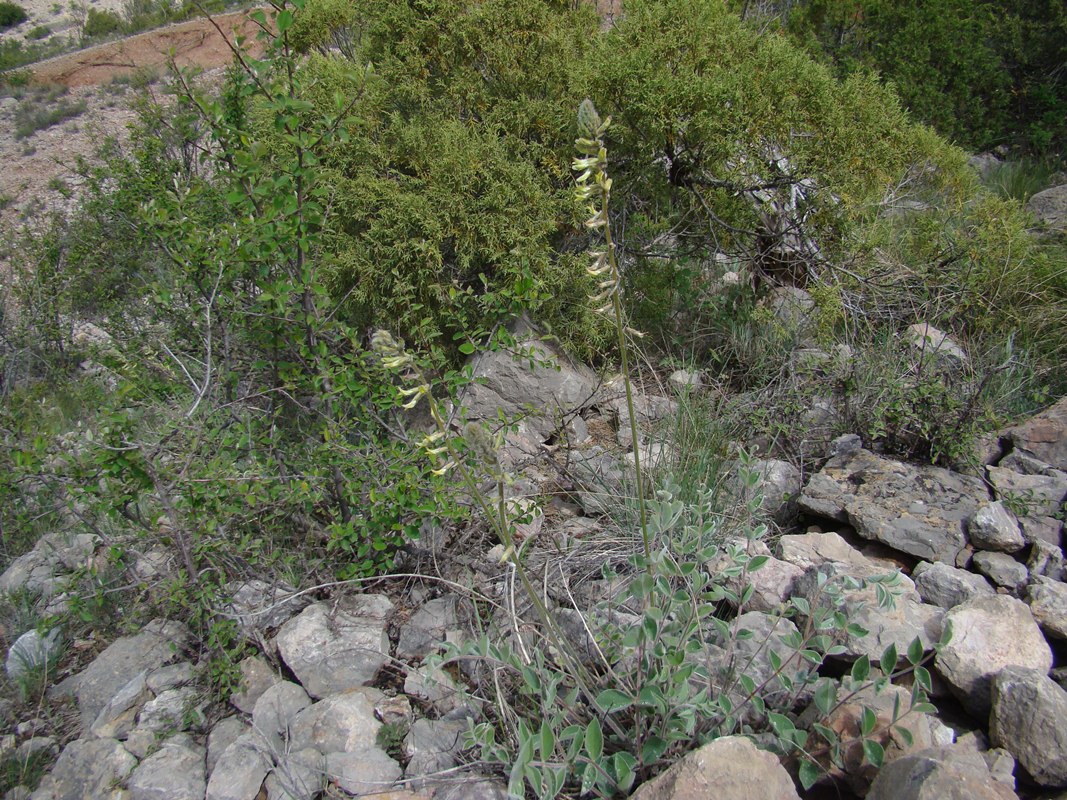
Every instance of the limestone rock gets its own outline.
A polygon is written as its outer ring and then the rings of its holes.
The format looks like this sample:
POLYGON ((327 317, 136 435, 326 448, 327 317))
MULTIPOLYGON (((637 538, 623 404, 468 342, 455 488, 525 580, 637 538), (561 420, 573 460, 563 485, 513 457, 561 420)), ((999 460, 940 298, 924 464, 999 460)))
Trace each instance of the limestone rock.
POLYGON ((1016 450, 1020 450, 1059 470, 1067 471, 1067 396, 1043 412, 1018 425, 1008 429, 1001 437, 1010 440, 1016 450))
POLYGON ((967 543, 965 527, 980 505, 989 499, 981 480, 934 467, 919 467, 886 459, 864 450, 855 452, 830 459, 820 472, 812 477, 799 498, 800 508, 812 514, 850 523, 862 537, 879 541, 902 552, 927 560, 954 564, 967 543))
POLYGON ((108 797, 112 788, 126 780, 136 765, 136 759, 115 739, 79 739, 71 742, 64 749, 51 773, 43 778, 37 790, 32 796, 33 800, 101 800, 108 797))
POLYGON ((262 735, 269 738, 275 736, 287 737, 291 723, 299 712, 311 705, 311 699, 302 687, 289 681, 282 681, 270 687, 258 700, 252 714, 253 728, 262 735))
POLYGON ((979 753, 959 746, 933 748, 903 756, 885 765, 875 779, 866 800, 1017 800, 1016 794, 1004 784, 994 780, 985 761, 979 753))
POLYGON ((1045 787, 1067 787, 1067 692, 1041 671, 1009 667, 1001 671, 993 682, 990 738, 993 743, 1010 751, 1036 782, 1045 787))
POLYGON ((1063 581, 1067 575, 1063 552, 1060 547, 1049 544, 1044 541, 1038 540, 1033 542, 1027 564, 1028 570, 1032 578, 1043 577, 1055 581, 1063 581))
POLYGON ((505 786, 495 779, 487 776, 469 773, 464 775, 454 776, 438 780, 436 789, 433 795, 434 800, 508 800, 508 795, 505 786))
POLYGON ((1019 525, 1014 516, 1001 501, 995 501, 981 506, 968 526, 968 535, 972 544, 979 549, 1013 553, 1023 548, 1025 542, 1019 525))
POLYGON ((138 727, 156 733, 160 733, 170 730, 184 730, 191 726, 199 727, 204 721, 203 709, 206 702, 194 687, 180 687, 164 691, 145 704, 138 717, 138 727))
MULTIPOLYGON (((823 765, 831 775, 839 775, 843 772, 848 783, 859 796, 865 795, 878 772, 864 756, 861 724, 866 709, 874 711, 877 721, 874 738, 883 748, 887 763, 908 753, 923 750, 934 746, 933 718, 923 713, 905 713, 911 705, 911 692, 901 687, 890 685, 880 692, 875 692, 873 687, 867 687, 858 694, 847 699, 844 692, 838 694, 843 700, 822 723, 837 733, 844 745, 841 752, 842 767, 838 767, 825 758, 823 765), (900 732, 901 727, 907 730, 907 735, 900 732)), ((814 713, 816 709, 813 705, 809 713, 814 713)))
POLYGON ((967 359, 966 353, 954 340, 941 330, 927 323, 915 323, 907 328, 905 335, 906 341, 916 350, 927 356, 931 356, 941 363, 956 365, 966 363, 967 359))
POLYGON ((1057 470, 1050 470, 1051 474, 1035 475, 1025 475, 1006 468, 992 466, 987 468, 989 479, 995 490, 998 499, 1008 499, 1026 508, 1025 516, 1040 516, 1055 517, 1060 511, 1064 500, 1067 495, 1067 473, 1057 470))
POLYGON ((115 694, 98 714, 90 729, 92 734, 101 738, 124 738, 133 728, 138 714, 145 703, 153 697, 146 684, 146 672, 141 671, 115 694))
POLYGON ((381 725, 375 714, 375 708, 384 696, 376 689, 358 689, 352 691, 333 695, 315 703, 297 714, 290 725, 290 747, 295 750, 312 748, 326 754, 368 749, 376 746, 376 737, 381 725))
POLYGON ((266 777, 273 765, 270 754, 266 751, 262 738, 255 734, 246 734, 241 736, 226 748, 215 765, 207 785, 206 800, 256 800, 266 777))
MULTIPOLYGON (((408 779, 417 778, 448 769, 456 765, 456 754, 463 749, 463 735, 468 727, 465 720, 432 720, 420 719, 413 724, 404 741, 404 751, 409 760, 404 774, 408 779)), ((422 782, 416 782, 413 788, 421 788, 422 782)))
POLYGON ((1025 599, 1033 616, 1048 637, 1067 641, 1067 584, 1039 577, 1027 587, 1025 599))
POLYGON ((215 766, 222 754, 232 744, 243 735, 251 733, 251 727, 239 717, 235 716, 225 718, 216 723, 208 736, 207 745, 207 771, 209 775, 213 772, 215 766))
POLYGON ((77 699, 83 725, 87 729, 92 725, 103 708, 129 681, 130 677, 157 669, 178 659, 181 649, 189 639, 189 631, 183 624, 172 621, 155 620, 134 636, 122 637, 111 644, 84 670, 68 682, 77 699))
POLYGON ((275 768, 266 780, 267 796, 268 800, 311 800, 318 795, 324 785, 326 777, 326 764, 324 755, 311 748, 284 754, 275 768))
POLYGON ((310 606, 283 626, 275 639, 280 655, 310 695, 317 698, 368 684, 373 681, 379 669, 388 661, 390 645, 386 628, 394 606, 385 596, 363 595, 344 599, 339 604, 319 603, 310 606))
POLYGON ((995 594, 994 588, 984 577, 962 569, 939 563, 920 562, 912 571, 912 578, 923 601, 948 609, 952 608, 975 596, 983 594, 990 595, 995 594))
POLYGON ((227 615, 233 618, 246 636, 253 636, 256 632, 276 628, 283 624, 309 604, 310 600, 304 595, 297 594, 294 588, 285 584, 273 585, 257 579, 227 584, 223 591, 231 597, 226 609, 227 615))
POLYGON ((400 765, 377 746, 372 746, 350 751, 326 753, 326 773, 332 782, 345 791, 354 795, 376 795, 392 786, 403 775, 400 765))
POLYGON ((14 680, 35 670, 44 670, 57 659, 62 651, 63 642, 60 628, 53 628, 43 636, 34 628, 20 635, 8 650, 5 666, 8 677, 14 680))
POLYGON ((1027 583, 1029 576, 1026 566, 1020 563, 1006 553, 983 551, 975 554, 973 561, 974 568, 987 577, 996 585, 1007 589, 1014 594, 1019 593, 1027 583))
POLYGON ((206 794, 205 750, 183 736, 166 741, 159 750, 139 764, 129 779, 130 800, 202 800, 206 794))
MULTIPOLYGON (((677 412, 678 406, 677 401, 666 397, 635 393, 633 399, 634 413, 639 429, 656 422, 673 417, 677 412)), ((617 419, 617 442, 623 447, 631 447, 633 443, 629 410, 625 396, 620 396, 608 402, 607 406, 617 419)))
POLYGON ((667 381, 676 389, 681 392, 690 391, 695 391, 703 388, 704 383, 700 372, 688 370, 681 369, 673 371, 667 381))
POLYGON ((718 739, 688 754, 656 778, 642 785, 631 796, 631 800, 705 800, 713 790, 715 800, 800 800, 790 776, 774 755, 757 749, 748 739, 737 735, 718 739))
POLYGON ((252 713, 256 702, 265 691, 281 680, 270 666, 265 659, 259 656, 250 656, 240 661, 239 668, 241 675, 238 691, 232 694, 230 700, 233 705, 245 713, 252 713))
POLYGON ((802 488, 802 479, 799 470, 788 462, 775 459, 764 459, 756 461, 753 470, 759 477, 758 489, 762 492, 762 500, 759 507, 760 513, 782 525, 788 524, 796 515, 796 500, 802 488))
POLYGON ((1027 209, 1041 222, 1051 229, 1062 232, 1067 232, 1067 184, 1048 188, 1031 196, 1026 205, 1027 209))
POLYGON ((1047 674, 1052 665, 1052 653, 1027 606, 1020 601, 1004 595, 974 597, 946 612, 946 624, 951 624, 953 633, 951 640, 936 657, 935 666, 967 710, 979 719, 983 718, 990 708, 992 679, 1003 669, 1009 666, 1032 668, 1047 674))
POLYGON ((468 419, 496 421, 501 411, 510 419, 534 411, 523 422, 534 441, 544 441, 553 433, 561 416, 590 403, 599 384, 596 375, 588 368, 571 360, 560 350, 527 335, 518 347, 528 352, 517 358, 507 351, 490 351, 479 353, 471 362, 474 381, 459 400, 468 419))
POLYGON ((851 545, 837 533, 828 532, 781 536, 778 542, 781 558, 805 571, 833 561, 847 566, 850 573, 856 577, 864 577, 887 573, 895 570, 898 565, 887 559, 871 558, 851 545))
POLYGON ((445 715, 464 707, 466 703, 464 696, 454 678, 446 671, 437 667, 423 666, 415 670, 409 670, 404 683, 404 695, 414 698, 430 707, 439 715, 445 715))
POLYGON ((414 661, 420 661, 439 647, 445 640, 446 631, 457 627, 457 618, 454 597, 443 597, 428 601, 405 623, 400 632, 396 654, 398 658, 414 661))
POLYGON ((67 535, 64 531, 43 535, 31 551, 15 558, 0 577, 0 593, 10 593, 22 589, 46 599, 58 593, 66 583, 65 575, 86 564, 94 552, 98 539, 92 534, 67 535))
POLYGON ((146 683, 150 691, 158 695, 170 689, 178 688, 190 683, 195 679, 193 665, 187 661, 184 661, 165 666, 149 672, 146 677, 146 683))
MULTIPOLYGON (((903 655, 916 637, 920 639, 924 649, 928 651, 941 637, 944 612, 943 608, 922 603, 910 579, 900 575, 900 592, 892 608, 881 608, 878 602, 878 590, 874 584, 860 588, 843 590, 840 598, 849 621, 856 623, 869 632, 867 636, 857 636, 846 632, 842 644, 845 648, 845 656, 854 659, 866 654, 875 664, 890 644, 895 645, 899 654, 903 655)), ((830 578, 851 577, 850 571, 841 564, 832 562, 817 570, 811 569, 796 583, 796 593, 812 601, 823 595, 819 590, 818 577, 819 572, 830 578)))

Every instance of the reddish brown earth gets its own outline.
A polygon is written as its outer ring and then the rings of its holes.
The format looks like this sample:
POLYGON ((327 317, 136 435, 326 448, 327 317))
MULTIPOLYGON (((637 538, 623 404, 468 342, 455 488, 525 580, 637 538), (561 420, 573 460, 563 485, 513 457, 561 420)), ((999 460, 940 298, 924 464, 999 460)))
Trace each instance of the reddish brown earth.
POLYGON ((197 19, 173 25, 42 62, 31 67, 34 81, 41 84, 57 84, 71 88, 105 84, 120 76, 153 69, 164 70, 172 60, 179 67, 195 66, 207 70, 227 65, 232 59, 232 44, 235 34, 243 35, 253 50, 258 43, 254 37, 260 28, 243 11, 206 19, 197 19))

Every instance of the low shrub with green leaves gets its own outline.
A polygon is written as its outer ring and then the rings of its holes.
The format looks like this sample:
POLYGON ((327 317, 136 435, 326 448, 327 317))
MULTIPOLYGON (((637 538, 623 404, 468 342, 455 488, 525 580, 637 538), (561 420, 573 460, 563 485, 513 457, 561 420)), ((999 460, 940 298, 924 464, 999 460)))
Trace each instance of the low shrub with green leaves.
POLYGON ((4 0, 0 5, 0 31, 6 30, 20 24, 28 19, 28 15, 24 8, 14 3, 4 0))

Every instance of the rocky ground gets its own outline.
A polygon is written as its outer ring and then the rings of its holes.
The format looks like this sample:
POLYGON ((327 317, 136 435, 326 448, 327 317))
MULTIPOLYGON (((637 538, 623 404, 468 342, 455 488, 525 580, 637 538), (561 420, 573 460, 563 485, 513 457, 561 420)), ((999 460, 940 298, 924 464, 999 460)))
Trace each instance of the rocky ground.
MULTIPOLYGON (((810 477, 779 460, 757 461, 765 496, 762 513, 787 533, 750 546, 769 557, 765 567, 749 576, 755 589, 738 624, 781 640, 793 626, 776 615, 790 597, 818 598, 817 573, 856 577, 899 572, 901 589, 894 608, 880 607, 870 587, 844 593, 844 609, 869 635, 843 637, 838 671, 866 655, 875 663, 892 643, 902 656, 916 636, 928 654, 950 624, 954 635, 931 662, 935 712, 910 717, 908 737, 882 733, 887 765, 877 772, 854 757, 830 771, 823 786, 837 796, 891 798, 1059 798, 1067 788, 1067 611, 1062 518, 1067 489, 1067 404, 1067 399, 991 440, 979 468, 963 472, 899 462, 870 451, 855 435, 823 442, 828 460, 810 477)), ((40 800, 107 798, 134 800, 243 800, 359 796, 398 798, 505 798, 504 784, 467 764, 461 738, 479 705, 460 690, 463 673, 434 667, 428 659, 445 645, 471 636, 471 588, 494 600, 506 597, 508 570, 498 551, 456 532, 428 531, 416 564, 426 578, 404 577, 372 589, 272 586, 257 580, 232 586, 231 612, 259 653, 241 663, 241 685, 226 707, 211 706, 197 683, 196 647, 181 620, 156 620, 134 635, 115 640, 84 668, 53 683, 51 697, 68 697, 76 710, 75 736, 63 746, 30 715, 1 743, 7 752, 50 751, 59 757, 36 791, 8 794, 40 800)), ((624 488, 634 445, 619 390, 531 339, 530 346, 562 366, 558 371, 499 353, 477 356, 474 373, 484 378, 463 401, 469 418, 495 418, 499 407, 514 413, 529 404, 558 413, 524 418, 504 449, 505 466, 519 476, 515 495, 538 503, 523 532, 536 552, 558 555, 605 534, 603 511, 624 488)), ((704 797, 712 784, 719 799, 799 796, 787 766, 745 738, 728 737, 698 750, 632 795, 643 800, 704 797)), ((100 543, 89 533, 70 539, 54 533, 0 575, 0 591, 31 590, 61 606, 69 572, 97 556, 100 543)), ((655 442, 653 422, 674 412, 677 392, 701 390, 698 375, 674 374, 666 394, 641 394, 635 406, 643 431, 639 446, 651 467, 672 457, 669 446, 655 442)), ((54 642, 32 630, 12 643, 7 662, 9 675, 43 659, 54 642)), ((596 580, 568 598, 546 594, 560 616, 586 613, 603 587, 596 580)), ((830 724, 842 732, 856 730, 863 712, 859 701, 838 707, 830 724)), ((163 549, 143 554, 135 569, 150 576, 174 568, 163 549)), ((861 699, 886 723, 903 688, 861 699)), ((769 658, 766 647, 751 654, 757 665, 769 658)))

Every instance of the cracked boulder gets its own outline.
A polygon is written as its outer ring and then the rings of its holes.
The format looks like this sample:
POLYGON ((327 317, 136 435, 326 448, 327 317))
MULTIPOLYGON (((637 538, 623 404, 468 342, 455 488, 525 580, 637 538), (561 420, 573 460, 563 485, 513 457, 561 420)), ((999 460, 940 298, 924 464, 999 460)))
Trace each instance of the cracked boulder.
POLYGON ((881 542, 899 551, 925 560, 956 564, 967 543, 966 528, 980 506, 988 502, 988 494, 982 480, 935 467, 922 467, 891 460, 862 449, 835 456, 811 479, 798 500, 803 512, 851 524, 862 538, 881 542))

